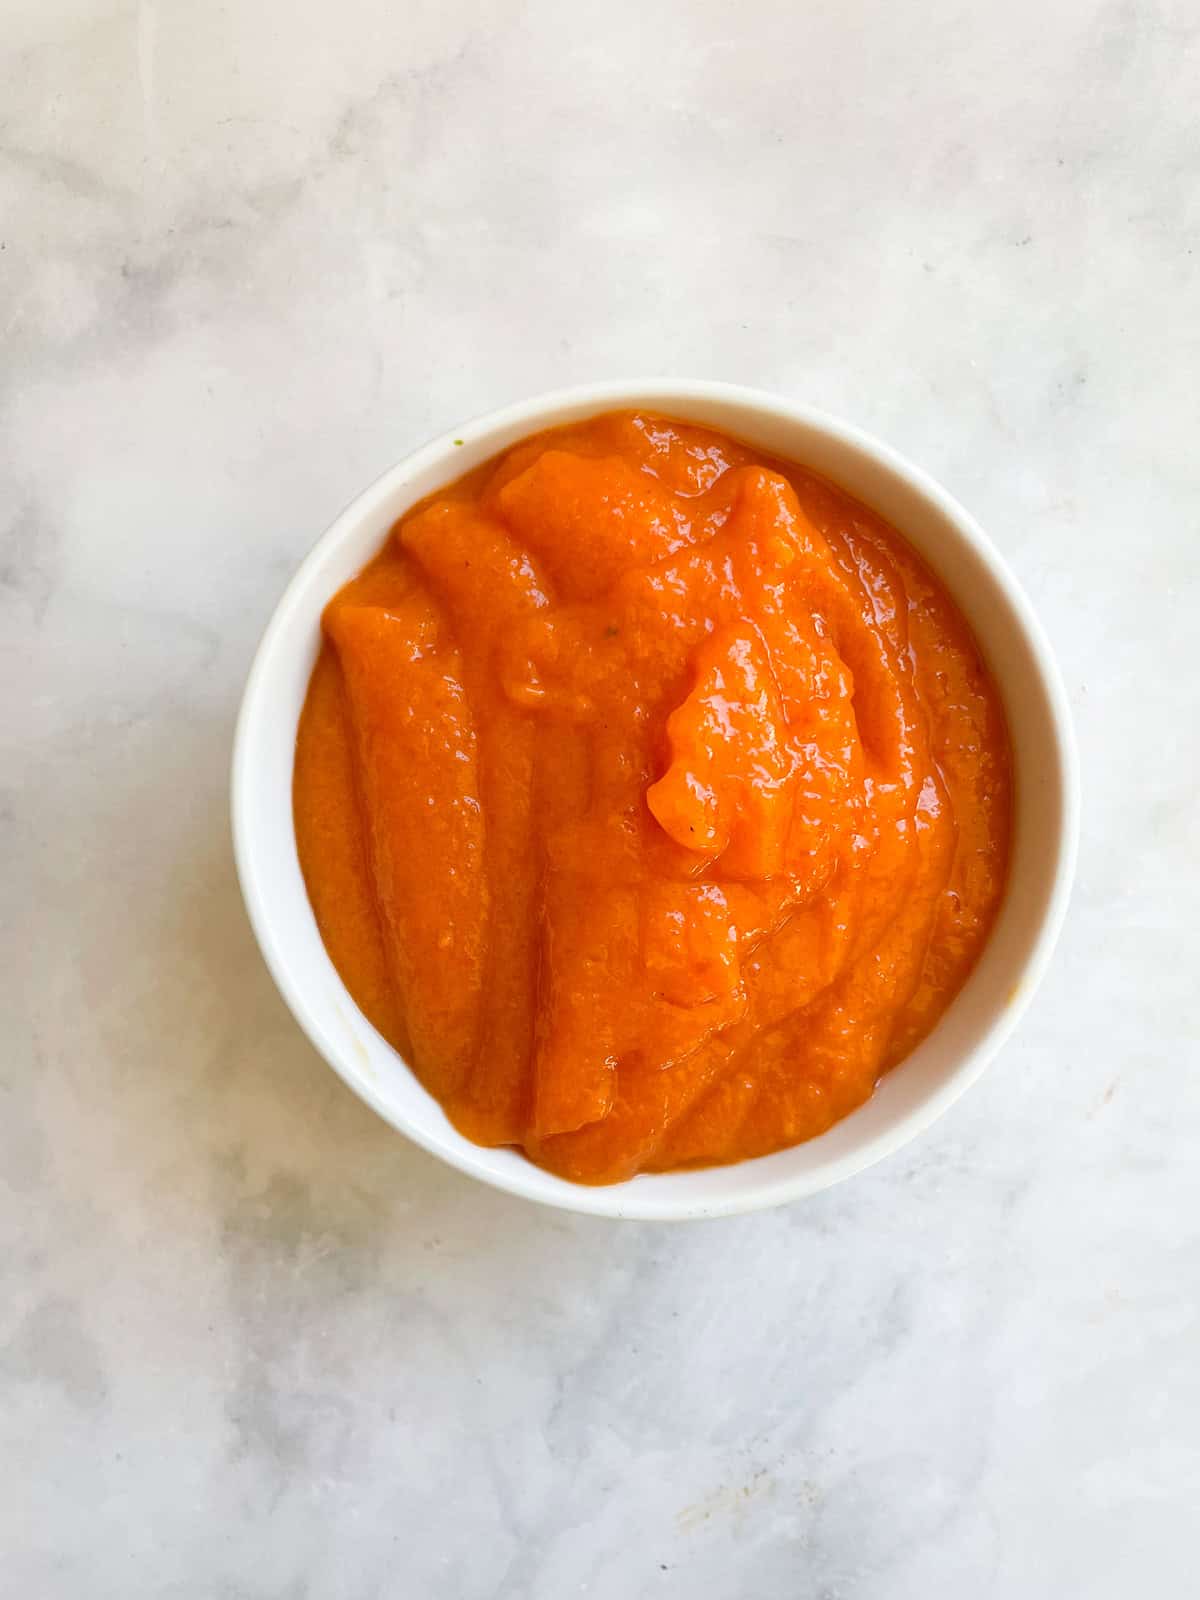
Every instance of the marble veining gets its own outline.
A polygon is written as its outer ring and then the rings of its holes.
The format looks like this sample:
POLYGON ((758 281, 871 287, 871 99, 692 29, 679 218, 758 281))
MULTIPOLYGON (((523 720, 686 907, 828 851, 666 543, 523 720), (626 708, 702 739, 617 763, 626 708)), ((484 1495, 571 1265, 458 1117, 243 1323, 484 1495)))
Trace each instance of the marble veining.
POLYGON ((1200 1468, 1200 1030, 1192 994, 1200 946, 1196 620, 1200 610, 1200 145, 1195 137, 1200 15, 1182 0, 798 5, 792 0, 572 6, 492 0, 239 0, 11 0, 0 33, 0 675, 0 1197, 0 1591, 48 1600, 314 1600, 803 1596, 809 1600, 1191 1595, 1200 1468), (493 405, 564 382, 639 372, 724 377, 803 397, 879 432, 931 470, 978 514, 1021 576, 1057 645, 1077 721, 1086 801, 1078 890, 1055 965, 1022 1030, 980 1086, 917 1145, 842 1188, 779 1212, 677 1229, 559 1216, 483 1190, 409 1147, 356 1102, 311 1051, 276 996, 245 925, 229 855, 225 782, 233 715, 253 646, 289 572, 345 500, 421 439, 493 405))

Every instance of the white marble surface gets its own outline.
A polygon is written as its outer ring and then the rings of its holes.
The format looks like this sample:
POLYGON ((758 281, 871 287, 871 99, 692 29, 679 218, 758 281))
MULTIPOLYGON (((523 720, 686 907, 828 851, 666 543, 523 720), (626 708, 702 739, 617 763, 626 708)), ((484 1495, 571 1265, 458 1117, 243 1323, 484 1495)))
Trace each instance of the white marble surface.
POLYGON ((3 948, 0 963, 0 1591, 29 1600, 372 1600, 376 1597, 927 1600, 1194 1595, 1200 1472, 1200 1033, 1197 1025, 1200 543, 1200 14, 1190 0, 913 0, 480 3, 406 0, 8 0, 0 33, 0 616, 3 948), (1057 644, 1079 725, 1086 801, 1079 886, 1057 962, 1022 1031, 978 1089, 914 1148, 836 1192, 773 1214, 675 1229, 554 1216, 473 1186, 395 1137, 340 1086, 292 1025, 253 948, 230 866, 225 793, 232 717, 254 642, 288 574, 343 501, 422 438, 492 405, 554 384, 627 372, 717 375, 801 396, 876 429, 943 479, 983 518, 1027 585, 1057 644))

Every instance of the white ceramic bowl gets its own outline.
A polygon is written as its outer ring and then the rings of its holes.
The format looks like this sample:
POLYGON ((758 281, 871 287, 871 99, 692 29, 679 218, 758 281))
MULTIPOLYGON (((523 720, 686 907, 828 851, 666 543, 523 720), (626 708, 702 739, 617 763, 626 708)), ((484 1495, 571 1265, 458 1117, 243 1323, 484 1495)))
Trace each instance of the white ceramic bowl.
POLYGON ((1077 845, 1078 775, 1069 715, 1060 677, 1041 628, 1015 580, 979 526, 941 487, 886 445, 815 410, 758 391, 710 382, 654 381, 589 385, 542 396, 487 415, 417 450, 362 493, 321 538, 286 590, 262 639, 247 682, 235 739, 232 780, 233 833, 239 875, 251 922, 278 988, 313 1044, 350 1087, 399 1131, 459 1169, 499 1188, 548 1204, 613 1217, 667 1219, 710 1217, 778 1204, 825 1188, 888 1155, 924 1129, 976 1080, 1012 1030, 1045 970, 1066 908, 1077 845), (795 460, 836 482, 891 521, 942 576, 969 620, 1005 699, 1015 756, 1016 812, 1009 886, 996 926, 975 971, 927 1040, 885 1079, 867 1104, 812 1142, 736 1165, 640 1177, 608 1188, 578 1186, 537 1168, 514 1150, 479 1148, 457 1132, 405 1064, 359 1012, 324 949, 302 881, 292 823, 291 790, 296 727, 320 641, 323 605, 380 549, 392 525, 413 503, 535 431, 610 409, 644 407, 724 430, 773 455, 795 460))

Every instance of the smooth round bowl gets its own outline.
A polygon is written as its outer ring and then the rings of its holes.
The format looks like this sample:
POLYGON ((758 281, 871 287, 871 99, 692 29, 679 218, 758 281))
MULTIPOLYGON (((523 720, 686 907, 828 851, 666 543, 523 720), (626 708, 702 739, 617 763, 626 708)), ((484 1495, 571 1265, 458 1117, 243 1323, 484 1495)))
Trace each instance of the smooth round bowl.
POLYGON ((286 590, 266 630, 248 677, 235 738, 232 779, 233 836, 242 893, 265 960, 288 1006, 317 1049, 350 1087, 394 1127, 456 1168, 498 1188, 550 1205, 615 1217, 661 1220, 711 1217, 771 1206, 826 1188, 876 1162, 919 1134, 979 1077, 1017 1022, 1047 966, 1068 899, 1077 839, 1078 775, 1067 704, 1057 669, 1041 628, 1015 580, 975 520, 927 475, 868 434, 814 410, 755 390, 711 382, 651 381, 595 384, 549 394, 489 414, 427 444, 386 473, 339 517, 316 545, 286 590), (767 452, 816 470, 879 512, 900 531, 939 573, 964 611, 1003 694, 1015 756, 1015 823, 1008 889, 996 924, 977 966, 930 1036, 883 1080, 868 1103, 810 1143, 729 1166, 644 1175, 606 1188, 577 1185, 537 1168, 516 1150, 479 1148, 457 1132, 402 1059, 361 1015, 324 949, 302 879, 292 822, 292 775, 297 724, 320 643, 320 619, 324 604, 380 550, 393 524, 412 504, 533 432, 612 409, 642 407, 723 430, 767 452))

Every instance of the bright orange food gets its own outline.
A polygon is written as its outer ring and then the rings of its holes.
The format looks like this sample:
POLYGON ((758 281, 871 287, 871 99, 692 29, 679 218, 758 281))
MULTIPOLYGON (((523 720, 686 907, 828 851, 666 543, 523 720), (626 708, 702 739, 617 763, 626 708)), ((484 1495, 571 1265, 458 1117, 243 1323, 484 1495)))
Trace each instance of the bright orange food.
POLYGON ((615 413, 530 439, 404 516, 378 559, 332 600, 297 740, 293 807, 300 858, 322 937, 351 994, 472 1140, 522 1146, 532 1160, 575 1181, 603 1184, 643 1171, 743 1159, 814 1137, 853 1109, 930 1030, 974 965, 1002 898, 1009 842, 1012 776, 1004 710, 967 625, 937 578, 881 518, 815 475, 703 428, 645 414, 615 413))

